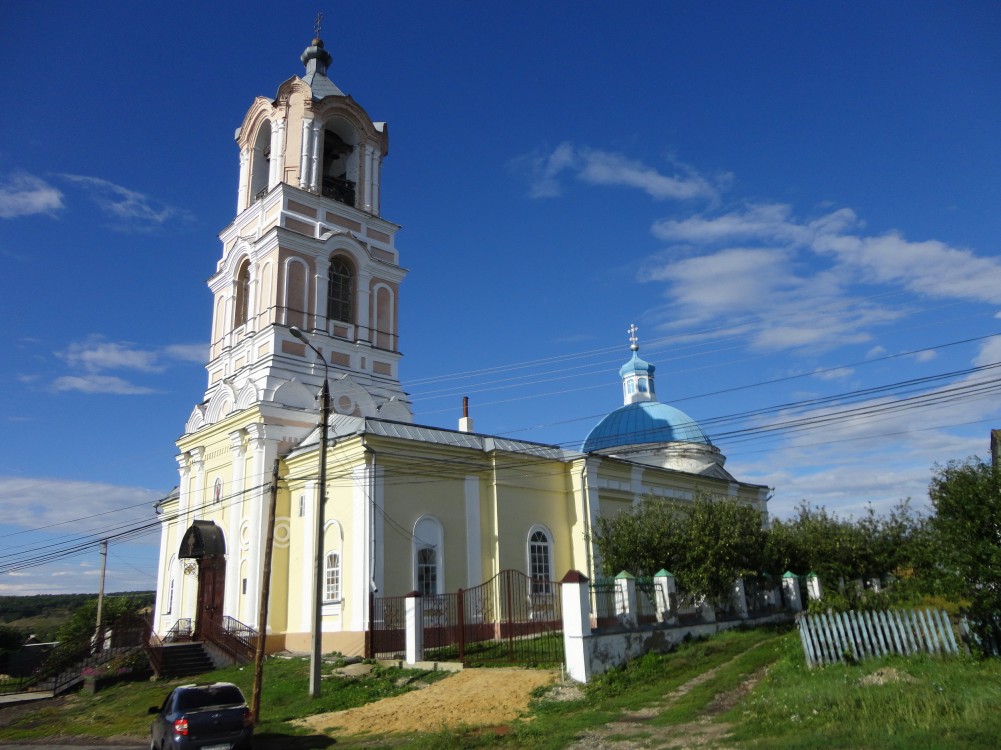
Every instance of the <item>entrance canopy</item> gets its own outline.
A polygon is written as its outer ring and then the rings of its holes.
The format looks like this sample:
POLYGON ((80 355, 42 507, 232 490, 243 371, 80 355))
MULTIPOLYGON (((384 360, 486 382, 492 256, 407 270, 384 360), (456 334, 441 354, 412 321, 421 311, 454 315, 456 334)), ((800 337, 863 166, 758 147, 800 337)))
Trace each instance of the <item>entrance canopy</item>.
POLYGON ((196 520, 187 530, 182 538, 178 555, 179 558, 197 559, 226 554, 224 537, 221 528, 211 521, 201 520, 196 520))

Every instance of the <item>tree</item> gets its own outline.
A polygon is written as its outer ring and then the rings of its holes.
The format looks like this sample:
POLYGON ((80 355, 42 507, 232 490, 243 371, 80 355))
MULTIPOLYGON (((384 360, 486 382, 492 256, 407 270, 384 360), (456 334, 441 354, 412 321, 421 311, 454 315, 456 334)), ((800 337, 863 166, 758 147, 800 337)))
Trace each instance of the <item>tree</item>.
POLYGON ((611 517, 600 517, 596 522, 594 540, 600 556, 604 573, 609 576, 625 570, 637 575, 652 575, 663 568, 674 574, 680 587, 687 593, 720 601, 729 597, 735 578, 759 572, 765 537, 761 514, 752 507, 731 499, 700 492, 692 502, 671 502, 650 498, 635 507, 611 517))
POLYGON ((1001 470, 975 457, 962 461, 951 461, 945 467, 937 466, 929 487, 929 496, 935 512, 930 524, 938 538, 937 550, 941 556, 940 572, 969 597, 973 617, 985 623, 1001 614, 1001 470))

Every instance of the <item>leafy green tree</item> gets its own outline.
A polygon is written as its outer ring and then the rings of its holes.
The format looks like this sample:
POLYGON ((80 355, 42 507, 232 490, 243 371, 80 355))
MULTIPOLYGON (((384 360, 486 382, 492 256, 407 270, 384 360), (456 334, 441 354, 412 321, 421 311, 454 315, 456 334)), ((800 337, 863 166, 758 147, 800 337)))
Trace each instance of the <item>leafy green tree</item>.
POLYGON ((1001 469, 972 456, 964 461, 953 461, 944 466, 938 466, 929 486, 929 496, 935 512, 930 522, 939 542, 937 550, 942 557, 938 569, 942 577, 949 581, 969 598, 974 619, 986 623, 1001 616, 1001 469))
POLYGON ((765 539, 762 515, 752 507, 734 500, 701 493, 692 502, 670 502, 650 498, 635 507, 611 517, 600 517, 595 525, 594 541, 600 555, 604 574, 612 576, 623 570, 639 575, 650 576, 662 568, 674 573, 680 587, 688 593, 718 601, 728 597, 736 577, 759 572, 765 539))

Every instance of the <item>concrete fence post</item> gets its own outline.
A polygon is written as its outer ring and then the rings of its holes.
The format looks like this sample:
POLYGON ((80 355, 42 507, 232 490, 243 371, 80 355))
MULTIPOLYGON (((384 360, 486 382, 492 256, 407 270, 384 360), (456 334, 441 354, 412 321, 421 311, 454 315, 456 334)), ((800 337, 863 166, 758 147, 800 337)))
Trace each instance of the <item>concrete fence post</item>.
POLYGON ((798 576, 790 571, 787 571, 782 578, 782 589, 787 608, 792 611, 797 612, 803 611, 803 603, 800 594, 798 576))
POLYGON ((677 585, 675 577, 668 570, 662 569, 654 575, 657 617, 658 621, 668 624, 677 624, 677 585))
POLYGON ((807 573, 807 590, 809 601, 818 601, 822 599, 822 586, 819 576, 813 572, 807 573))
POLYGON ((408 664, 415 664, 424 660, 423 629, 423 599, 420 593, 415 590, 405 596, 405 659, 408 664))
POLYGON ((623 570, 615 577, 616 593, 615 601, 616 613, 619 624, 625 627, 635 628, 638 624, 638 608, 636 584, 635 576, 623 570))
POLYGON ((740 618, 745 619, 749 618, 749 612, 747 603, 746 590, 743 578, 739 578, 735 580, 731 596, 734 606, 736 612, 740 618))
POLYGON ((578 571, 570 570, 561 581, 562 621, 567 675, 573 680, 583 683, 588 682, 591 675, 591 665, 587 639, 591 636, 590 613, 590 588, 588 578, 578 571))

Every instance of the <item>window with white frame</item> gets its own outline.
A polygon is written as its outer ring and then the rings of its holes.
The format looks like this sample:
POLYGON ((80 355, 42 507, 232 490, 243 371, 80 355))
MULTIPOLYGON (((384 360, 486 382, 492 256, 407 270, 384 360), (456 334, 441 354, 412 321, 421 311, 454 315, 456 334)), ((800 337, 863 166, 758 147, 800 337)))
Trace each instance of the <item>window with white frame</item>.
POLYGON ((444 583, 442 574, 443 566, 443 530, 439 521, 432 516, 425 516, 415 523, 413 545, 414 575, 414 589, 426 597, 442 593, 444 583))
POLYGON ((531 594, 547 594, 552 593, 552 552, 549 532, 539 527, 533 527, 529 534, 528 551, 529 575, 531 579, 531 594))
POLYGON ((326 555, 325 578, 324 601, 331 602, 339 601, 341 597, 341 579, 340 554, 332 552, 326 555))
POLYGON ((305 495, 301 494, 299 497, 298 510, 298 517, 305 517, 305 495))

